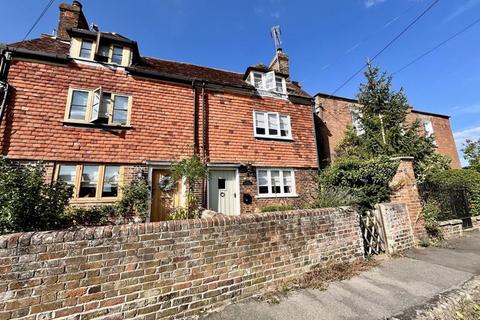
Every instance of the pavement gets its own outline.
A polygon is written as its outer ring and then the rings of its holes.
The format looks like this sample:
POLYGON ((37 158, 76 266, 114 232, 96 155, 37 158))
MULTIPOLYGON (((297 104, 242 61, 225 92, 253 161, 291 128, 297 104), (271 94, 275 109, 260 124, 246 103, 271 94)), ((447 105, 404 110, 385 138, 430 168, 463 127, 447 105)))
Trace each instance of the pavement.
POLYGON ((416 248, 408 251, 403 257, 385 260, 381 265, 348 280, 331 283, 327 290, 301 289, 290 294, 278 304, 269 304, 265 302, 259 302, 252 299, 239 303, 230 305, 218 312, 207 315, 202 319, 215 320, 244 319, 253 320, 257 319, 262 320, 273 319, 277 320, 346 319, 387 319, 391 318, 410 319, 415 315, 415 310, 437 299, 439 294, 460 288, 462 284, 480 273, 480 231, 465 232, 463 237, 450 241, 447 248, 416 248))

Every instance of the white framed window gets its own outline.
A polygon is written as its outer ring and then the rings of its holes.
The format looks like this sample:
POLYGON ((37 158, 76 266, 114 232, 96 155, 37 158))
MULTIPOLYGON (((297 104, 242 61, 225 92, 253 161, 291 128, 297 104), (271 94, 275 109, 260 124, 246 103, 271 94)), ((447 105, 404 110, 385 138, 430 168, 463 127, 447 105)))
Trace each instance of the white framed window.
POLYGON ((286 87, 286 83, 285 78, 280 76, 276 75, 274 71, 264 73, 256 71, 252 71, 249 78, 252 85, 256 88, 262 91, 266 91, 275 92, 281 94, 287 94, 286 87))
POLYGON ((89 123, 96 124, 119 125, 130 125, 130 118, 132 102, 132 97, 128 95, 111 93, 103 91, 102 86, 94 90, 89 90, 70 88, 68 96, 65 117, 65 122, 89 123))
POLYGON ((93 41, 87 40, 82 40, 81 43, 80 51, 79 56, 82 58, 88 59, 92 59, 93 43, 93 41))
POLYGON ((70 164, 66 163, 56 165, 56 175, 55 177, 57 181, 62 181, 66 184, 73 187, 72 199, 74 202, 89 201, 102 201, 100 200, 110 201, 115 200, 120 194, 120 190, 122 171, 122 167, 118 165, 88 164, 70 164))
POLYGON ((294 169, 257 169, 257 197, 281 197, 296 196, 295 188, 295 184, 294 169))
POLYGON ((352 126, 354 129, 357 135, 358 136, 363 135, 365 132, 362 122, 362 117, 361 113, 358 109, 354 108, 351 109, 352 126))
POLYGON ((275 112, 266 112, 254 111, 254 136, 256 137, 267 138, 292 140, 291 121, 289 115, 282 114, 275 112))
POLYGON ((434 138, 434 132, 433 123, 429 120, 423 122, 423 125, 425 137, 430 138, 431 136, 434 140, 433 141, 434 145, 437 145, 436 141, 434 138))

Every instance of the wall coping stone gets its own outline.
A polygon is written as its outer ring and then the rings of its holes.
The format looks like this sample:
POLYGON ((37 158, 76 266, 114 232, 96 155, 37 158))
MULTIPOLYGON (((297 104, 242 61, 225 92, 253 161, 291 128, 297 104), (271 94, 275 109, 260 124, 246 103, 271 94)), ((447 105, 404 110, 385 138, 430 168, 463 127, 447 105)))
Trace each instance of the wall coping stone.
POLYGON ((462 224, 462 220, 460 219, 451 219, 453 220, 440 221, 439 224, 440 226, 455 225, 462 224))
POLYGON ((356 213, 356 210, 350 207, 339 207, 337 208, 326 208, 306 209, 250 214, 234 216, 221 215, 207 218, 183 220, 175 220, 145 223, 135 223, 120 225, 113 225, 86 227, 82 227, 74 229, 32 232, 24 232, 0 235, 0 249, 7 249, 32 245, 46 244, 106 238, 112 238, 120 236, 134 236, 162 232, 187 230, 208 227, 235 225, 254 222, 285 220, 289 216, 295 215, 299 218, 327 215, 333 211, 338 211, 346 213, 356 213))

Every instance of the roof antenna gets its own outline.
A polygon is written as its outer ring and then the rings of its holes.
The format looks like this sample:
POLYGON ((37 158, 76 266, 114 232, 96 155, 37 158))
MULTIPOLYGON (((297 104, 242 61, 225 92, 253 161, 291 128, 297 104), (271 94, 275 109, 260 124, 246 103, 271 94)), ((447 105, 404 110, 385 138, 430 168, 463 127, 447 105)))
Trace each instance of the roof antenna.
POLYGON ((274 25, 271 29, 271 36, 274 40, 275 46, 277 50, 281 49, 281 43, 282 45, 281 36, 281 30, 279 25, 275 26, 274 25))

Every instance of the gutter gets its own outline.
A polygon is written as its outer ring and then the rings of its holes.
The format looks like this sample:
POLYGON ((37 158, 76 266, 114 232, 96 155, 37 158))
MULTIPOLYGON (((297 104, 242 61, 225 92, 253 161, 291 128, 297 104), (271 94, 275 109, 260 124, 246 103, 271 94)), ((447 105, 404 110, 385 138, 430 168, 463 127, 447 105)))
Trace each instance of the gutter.
POLYGON ((29 57, 40 58, 46 60, 59 62, 63 62, 64 63, 69 61, 70 60, 69 56, 68 56, 64 54, 56 54, 36 51, 20 48, 8 46, 6 46, 5 51, 11 52, 13 57, 29 57))

